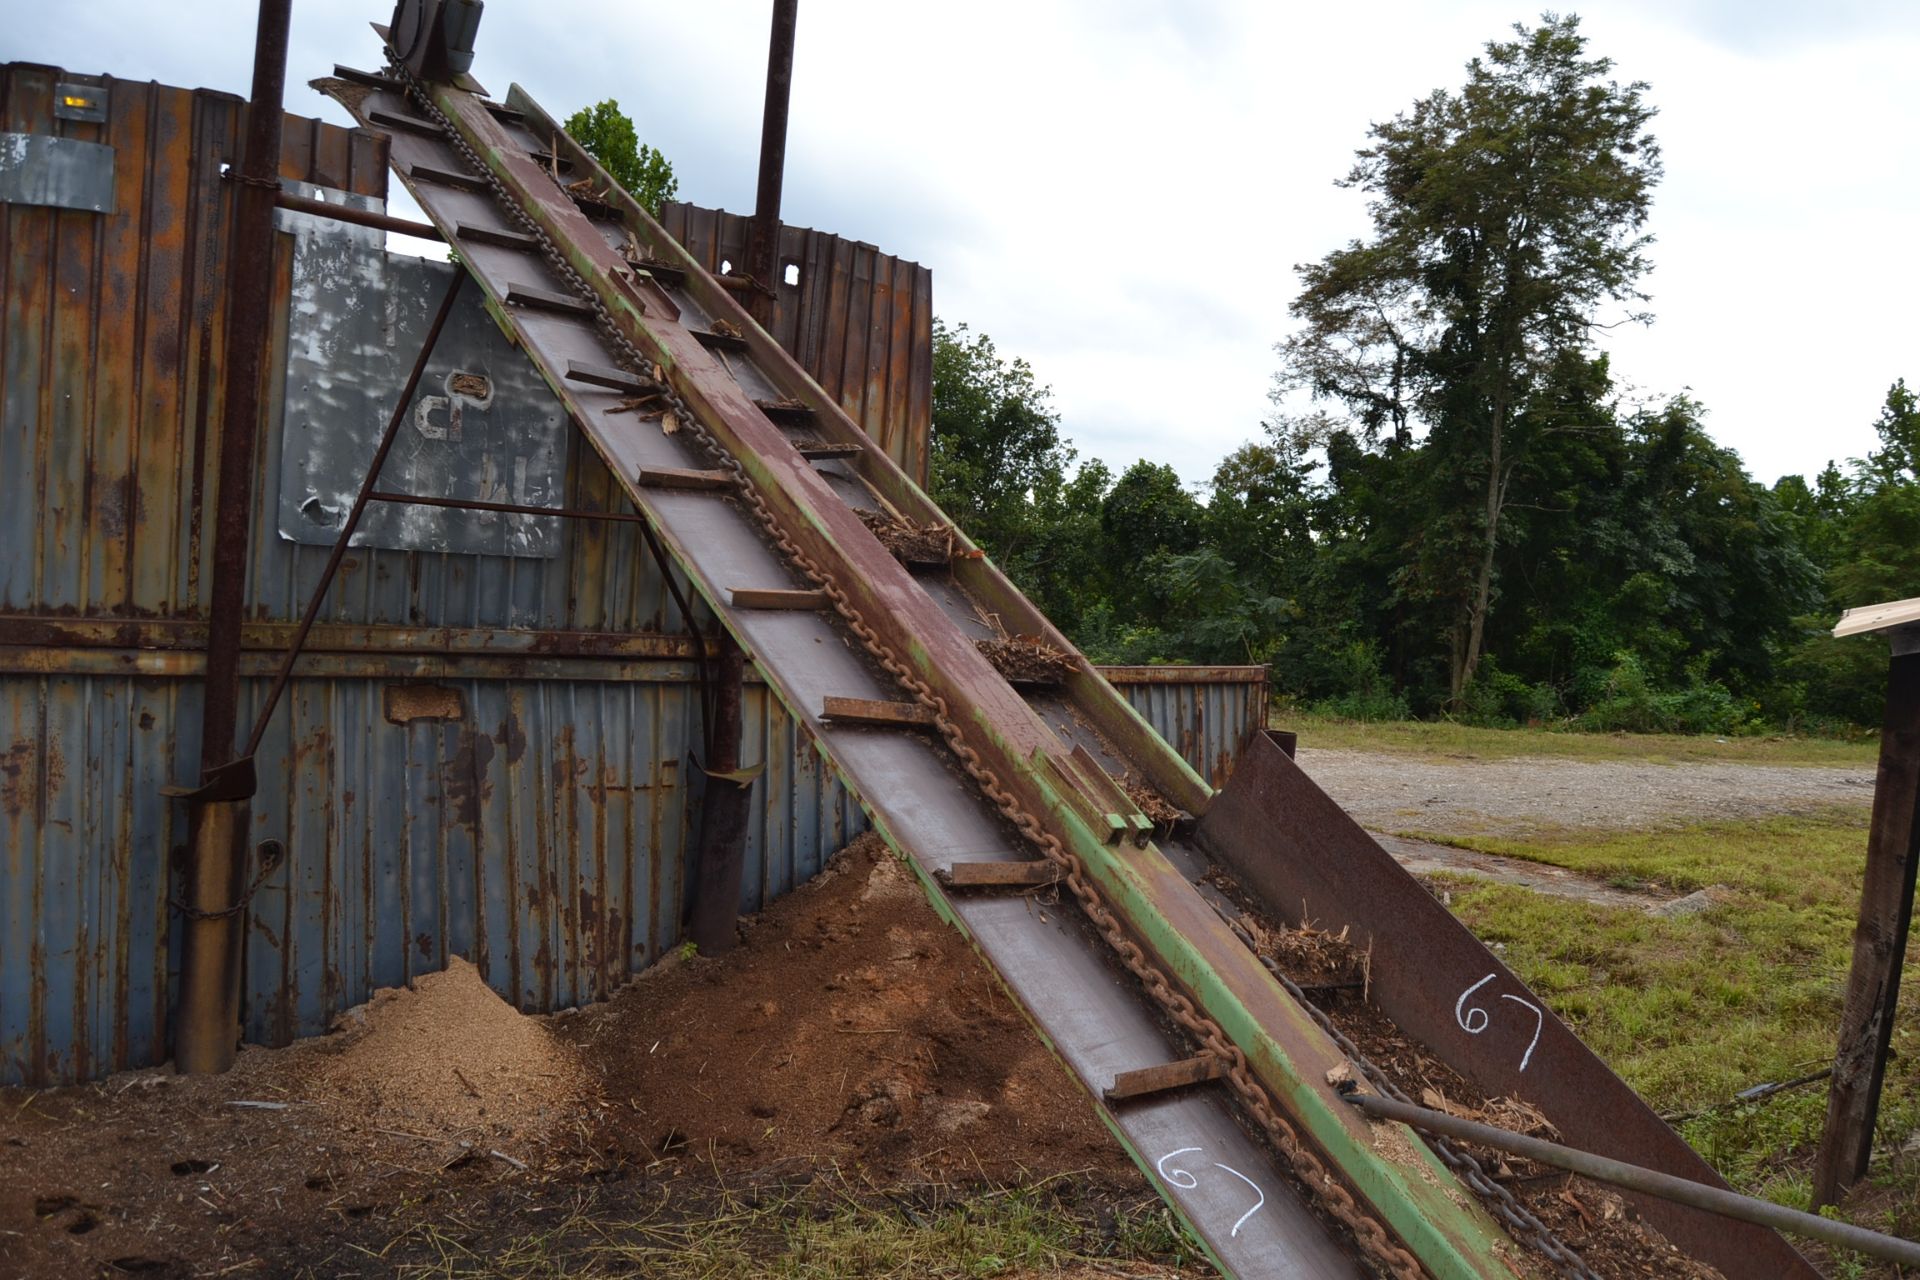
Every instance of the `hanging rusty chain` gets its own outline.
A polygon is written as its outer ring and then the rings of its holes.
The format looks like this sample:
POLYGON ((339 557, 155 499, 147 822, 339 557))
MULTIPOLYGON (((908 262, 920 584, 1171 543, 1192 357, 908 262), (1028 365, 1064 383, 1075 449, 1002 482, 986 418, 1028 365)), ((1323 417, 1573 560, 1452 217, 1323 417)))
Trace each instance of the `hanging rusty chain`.
POLYGON ((404 84, 408 95, 442 130, 445 140, 515 222, 536 240, 549 266, 592 311, 602 332, 632 373, 650 382, 684 429, 730 475, 737 491, 775 549, 821 591, 874 660, 929 712, 936 730, 987 799, 1043 855, 1062 869, 1067 885, 1094 926, 1159 1006, 1225 1067, 1225 1078, 1241 1103, 1287 1161, 1299 1182, 1351 1233, 1363 1253, 1396 1280, 1427 1280, 1424 1268, 1348 1190, 1280 1112, 1249 1066, 1244 1052, 1152 963, 1087 877, 1083 860, 1028 811, 967 742, 946 701, 910 669, 870 625, 832 574, 792 540, 747 475, 743 464, 706 428, 656 363, 645 357, 619 327, 609 309, 546 231, 487 165, 407 67, 390 62, 389 74, 404 84))
MULTIPOLYGON (((1572 1249, 1511 1193, 1510 1189, 1493 1179, 1475 1157, 1441 1136, 1423 1133, 1422 1137, 1439 1158, 1469 1186, 1514 1238, 1542 1253, 1567 1280, 1601 1280, 1572 1249)), ((1412 1099, 1365 1054, 1273 959, 1261 953, 1249 932, 1215 903, 1215 910, 1261 963, 1303 1008, 1380 1093, 1397 1101, 1412 1103, 1412 1099)))
POLYGON ((216 920, 238 915, 247 909, 252 898, 285 859, 285 844, 276 838, 261 841, 257 849, 259 871, 234 902, 225 908, 211 909, 199 908, 180 898, 168 897, 168 904, 191 920, 216 920))

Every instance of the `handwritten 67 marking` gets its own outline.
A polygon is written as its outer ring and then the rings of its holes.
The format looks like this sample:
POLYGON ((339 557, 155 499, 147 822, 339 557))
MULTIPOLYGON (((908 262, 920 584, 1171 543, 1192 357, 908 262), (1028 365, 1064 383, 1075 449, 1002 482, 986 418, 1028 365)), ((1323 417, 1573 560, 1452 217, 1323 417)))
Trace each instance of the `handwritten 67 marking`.
MULTIPOLYGON (((1177 1188, 1190 1190, 1198 1186, 1198 1178, 1188 1170, 1177 1166, 1169 1167, 1168 1161, 1183 1154, 1202 1152, 1202 1148, 1196 1146, 1178 1149, 1163 1156, 1156 1162, 1156 1169, 1169 1184, 1177 1188)), ((1263 1190, 1243 1173, 1219 1162, 1212 1162, 1214 1166, 1238 1179, 1254 1191, 1258 1201, 1235 1221, 1230 1231, 1230 1237, 1236 1237, 1242 1225, 1264 1206, 1265 1198, 1263 1190)))
MULTIPOLYGON (((1457 1024, 1470 1035, 1478 1035, 1485 1031, 1492 1017, 1484 1007, 1466 1005, 1466 1001, 1478 990, 1495 979, 1497 973, 1490 973, 1466 989, 1456 1001, 1455 1014, 1457 1024)), ((1520 1005, 1533 1013, 1536 1019, 1533 1035, 1520 1061, 1518 1069, 1523 1072, 1527 1069, 1544 1025, 1544 1014, 1538 1006, 1518 996, 1503 993, 1500 998, 1520 1005)))

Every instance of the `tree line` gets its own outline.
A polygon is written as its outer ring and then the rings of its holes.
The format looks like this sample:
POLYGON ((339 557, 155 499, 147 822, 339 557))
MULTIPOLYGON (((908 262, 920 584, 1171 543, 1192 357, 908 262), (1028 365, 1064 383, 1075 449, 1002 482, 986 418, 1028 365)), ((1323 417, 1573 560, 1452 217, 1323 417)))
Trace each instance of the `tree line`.
POLYGON ((1462 88, 1436 91, 1373 130, 1342 184, 1367 194, 1369 234, 1301 267, 1295 334, 1276 348, 1275 412, 1255 439, 1226 456, 1198 496, 1167 466, 1140 461, 1117 475, 1098 459, 1080 462, 1035 371, 965 325, 935 324, 931 487, 935 498, 1096 662, 1268 662, 1276 690, 1335 714, 1372 719, 1445 714, 1484 724, 1571 723, 1592 729, 1723 733, 1765 727, 1828 731, 1878 723, 1885 673, 1884 640, 1834 641, 1826 632, 1842 608, 1920 594, 1920 411, 1903 380, 1888 390, 1870 456, 1763 486, 1703 428, 1704 406, 1688 396, 1634 402, 1619 392, 1596 336, 1607 326, 1648 320, 1640 282, 1651 264, 1644 225, 1662 169, 1647 84, 1615 81, 1610 60, 1590 56, 1576 17, 1548 15, 1470 61, 1462 88))

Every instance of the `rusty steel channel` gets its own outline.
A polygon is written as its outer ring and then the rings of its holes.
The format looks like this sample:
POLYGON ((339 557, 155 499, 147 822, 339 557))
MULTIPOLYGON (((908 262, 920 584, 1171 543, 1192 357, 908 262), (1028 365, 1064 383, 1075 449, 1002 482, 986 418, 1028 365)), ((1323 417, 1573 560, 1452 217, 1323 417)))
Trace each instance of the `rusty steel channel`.
MULTIPOLYGON (((594 297, 656 358, 706 426, 717 428, 811 554, 839 565, 866 613, 974 732, 1005 778, 1083 847, 1104 848, 1092 826, 1131 807, 1089 750, 1074 752, 1050 721, 1067 721, 1188 808, 1203 807, 1210 790, 1089 667, 1062 694, 1027 702, 974 648, 982 605, 996 605, 1009 623, 1052 629, 962 538, 953 571, 918 581, 874 539, 853 509, 893 507, 929 523, 938 512, 706 275, 627 200, 619 218, 592 223, 531 154, 559 133, 547 115, 518 94, 499 112, 471 94, 437 85, 434 100, 538 229, 565 247, 570 269, 596 286, 594 297), (859 449, 833 461, 808 463, 760 405, 792 398, 806 403, 805 429, 859 449), (635 235, 685 282, 671 287, 615 248, 635 235), (747 336, 743 352, 710 339, 719 318, 747 336)), ((830 724, 819 712, 829 695, 885 700, 893 688, 819 613, 733 610, 731 590, 799 585, 740 512, 713 491, 643 486, 642 474, 697 474, 709 462, 678 432, 618 411, 644 384, 620 371, 593 322, 545 260, 501 235, 506 214, 449 140, 411 128, 392 137, 394 166, 484 288, 497 318, 511 328, 713 608, 860 795, 880 828, 928 879, 958 858, 1024 858, 1015 838, 934 743, 916 734, 830 724)), ((1182 918, 1163 930, 1156 947, 1189 948, 1179 982, 1228 984, 1238 1042, 1251 1044, 1260 1074, 1282 1079, 1290 1110, 1312 1113, 1312 1141, 1342 1147, 1339 1166, 1396 1232, 1416 1238, 1442 1275, 1508 1275, 1491 1223, 1443 1194, 1444 1172, 1410 1142, 1405 1166, 1379 1158, 1370 1133, 1319 1079, 1339 1057, 1154 848, 1131 848, 1102 867, 1140 933, 1154 932, 1169 900, 1182 918)), ((1108 1119, 1221 1264, 1242 1275, 1358 1275, 1348 1247, 1330 1238, 1264 1148, 1245 1133, 1222 1091, 1155 1098, 1109 1110, 1108 1119), (1184 1167, 1206 1152, 1203 1177, 1184 1167)), ((1105 949, 1072 914, 1037 916, 1023 899, 1000 896, 949 902, 935 888, 936 900, 967 931, 1092 1092, 1122 1072, 1187 1055, 1150 1004, 1114 981, 1105 949)), ((378 75, 342 76, 357 82, 350 110, 418 118, 422 106, 378 75)), ((572 173, 598 176, 609 201, 625 198, 559 134, 572 173)))
MULTIPOLYGON (((1488 1097, 1517 1097, 1535 1106, 1573 1146, 1714 1187, 1727 1184, 1445 907, 1413 879, 1291 759, 1274 734, 1259 734, 1242 751, 1232 778, 1198 825, 1195 841, 1278 919, 1292 919, 1306 909, 1319 927, 1348 932, 1354 944, 1370 955, 1370 999, 1405 1033, 1428 1047, 1488 1097)), ((1764 1226, 1732 1221, 1657 1197, 1627 1192, 1635 1207, 1675 1244, 1735 1280, 1815 1279, 1818 1273, 1782 1236, 1764 1226)))
POLYGON ((1762 1225, 1908 1267, 1920 1267, 1920 1243, 1711 1186, 1451 1114, 1357 1090, 1347 1096, 1350 1102, 1370 1114, 1400 1120, 1422 1131, 1499 1150, 1647 1196, 1656 1197, 1738 1222, 1762 1225))
POLYGON ((246 599, 255 456, 259 445, 265 353, 268 349, 274 251, 273 211, 280 186, 284 86, 292 0, 263 0, 259 7, 246 145, 240 163, 227 174, 240 187, 234 214, 234 264, 229 280, 226 385, 218 447, 218 479, 198 787, 175 785, 168 790, 188 803, 191 851, 179 1004, 175 1019, 174 1058, 181 1072, 224 1071, 236 1055, 241 1036, 241 955, 246 867, 252 799, 257 787, 248 751, 236 756, 235 736, 240 692, 240 627, 246 599))

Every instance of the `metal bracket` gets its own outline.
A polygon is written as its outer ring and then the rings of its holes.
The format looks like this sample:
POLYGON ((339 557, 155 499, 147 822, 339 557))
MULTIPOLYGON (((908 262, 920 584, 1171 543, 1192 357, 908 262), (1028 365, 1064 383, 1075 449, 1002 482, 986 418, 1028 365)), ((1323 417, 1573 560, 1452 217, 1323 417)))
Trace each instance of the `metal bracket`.
POLYGON ((257 791, 257 778, 253 756, 248 755, 209 770, 198 787, 184 787, 170 784, 160 787, 161 795, 191 804, 238 801, 251 798, 257 791))

